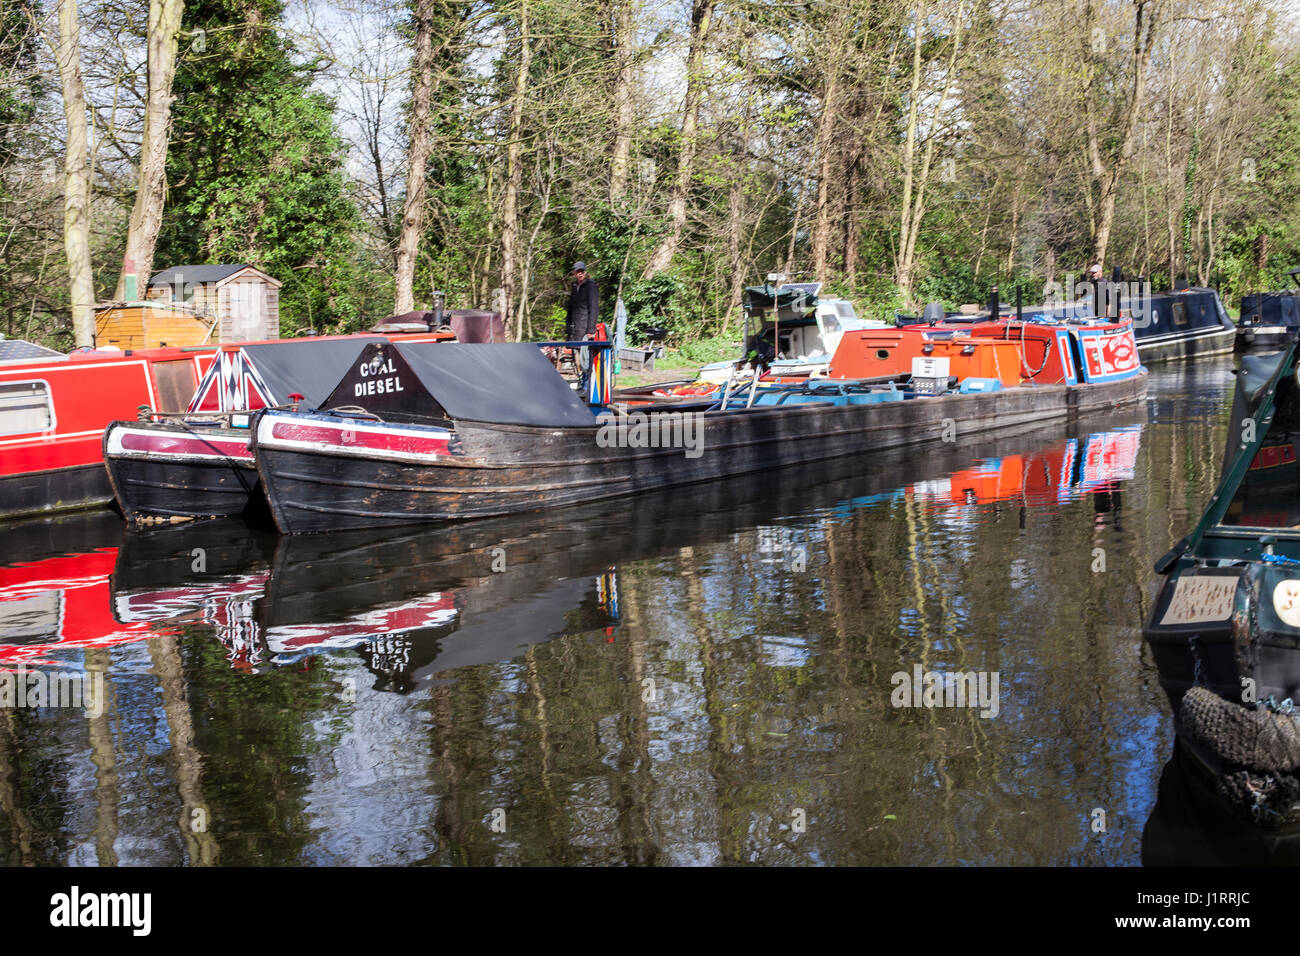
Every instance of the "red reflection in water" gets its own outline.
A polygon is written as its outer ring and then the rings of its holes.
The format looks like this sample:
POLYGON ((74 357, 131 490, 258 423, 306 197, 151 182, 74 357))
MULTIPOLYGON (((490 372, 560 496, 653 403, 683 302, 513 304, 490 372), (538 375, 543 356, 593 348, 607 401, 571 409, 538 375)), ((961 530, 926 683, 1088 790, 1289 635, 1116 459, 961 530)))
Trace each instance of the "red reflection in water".
POLYGON ((112 613, 109 579, 117 558, 118 548, 104 548, 85 553, 54 557, 26 564, 0 568, 0 671, 7 672, 56 663, 49 655, 70 648, 106 647, 143 640, 153 636, 180 633, 176 628, 145 621, 119 622, 112 613))

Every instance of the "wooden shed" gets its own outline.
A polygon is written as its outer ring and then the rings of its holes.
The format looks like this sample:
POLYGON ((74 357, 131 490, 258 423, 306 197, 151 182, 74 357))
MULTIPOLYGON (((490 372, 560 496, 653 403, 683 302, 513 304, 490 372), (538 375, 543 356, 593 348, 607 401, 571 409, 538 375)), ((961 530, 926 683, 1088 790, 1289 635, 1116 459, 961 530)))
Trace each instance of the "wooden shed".
POLYGON ((195 346, 214 342, 215 317, 185 305, 161 301, 148 302, 116 302, 98 306, 95 311, 95 343, 97 347, 113 346, 123 349, 148 348, 162 346, 195 346))
POLYGON ((279 338, 279 292, 282 282, 247 264, 212 265, 175 265, 155 275, 150 280, 146 295, 150 301, 182 304, 217 320, 215 341, 223 343, 279 338))

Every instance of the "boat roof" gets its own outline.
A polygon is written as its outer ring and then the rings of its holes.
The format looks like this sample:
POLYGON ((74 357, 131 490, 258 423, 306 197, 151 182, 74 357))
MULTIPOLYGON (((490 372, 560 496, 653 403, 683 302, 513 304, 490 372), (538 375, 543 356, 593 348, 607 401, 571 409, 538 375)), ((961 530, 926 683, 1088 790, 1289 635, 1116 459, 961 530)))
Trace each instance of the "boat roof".
POLYGON ((0 343, 0 365, 4 365, 37 361, 61 360, 67 358, 63 354, 47 347, 21 340, 2 339, 0 343))
POLYGON ((534 343, 479 344, 394 341, 384 340, 367 345, 320 408, 325 409, 354 404, 393 420, 421 421, 436 418, 543 427, 593 426, 596 420, 589 406, 579 398, 534 343))
POLYGON ((293 393, 302 394, 307 407, 319 407, 369 344, 384 341, 381 337, 353 336, 349 337, 264 343, 243 346, 243 352, 270 393, 267 397, 270 404, 285 403, 293 393))

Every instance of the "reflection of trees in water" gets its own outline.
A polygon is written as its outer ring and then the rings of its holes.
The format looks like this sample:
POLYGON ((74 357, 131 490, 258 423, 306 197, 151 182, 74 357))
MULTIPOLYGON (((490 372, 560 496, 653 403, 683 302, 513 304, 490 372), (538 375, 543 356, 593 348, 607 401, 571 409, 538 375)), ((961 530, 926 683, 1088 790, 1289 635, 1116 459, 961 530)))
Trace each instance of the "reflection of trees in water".
POLYGON ((109 671, 110 657, 108 650, 103 648, 88 648, 85 653, 85 667, 88 675, 97 676, 102 680, 102 698, 97 715, 88 715, 88 734, 92 762, 95 768, 95 827, 96 855, 99 867, 118 866, 118 858, 115 848, 119 828, 118 811, 119 799, 117 764, 113 746, 112 725, 116 709, 116 697, 109 671))
MULTIPOLYGON (((905 498, 784 521, 807 550, 807 570, 765 563, 758 551, 761 512, 731 518, 671 549, 618 540, 615 554, 590 546, 530 559, 562 574, 586 573, 617 559, 622 617, 611 635, 595 581, 564 616, 564 634, 528 644, 515 658, 436 674, 401 702, 411 710, 398 726, 367 728, 348 746, 384 748, 399 740, 422 749, 428 776, 409 796, 430 806, 414 831, 393 830, 388 847, 432 845, 423 862, 445 864, 717 861, 783 863, 1082 863, 1136 858, 1136 822, 1152 797, 1158 757, 1141 722, 1161 693, 1136 652, 1156 555, 1185 532, 1214 486, 1224 426, 1217 422, 1144 429, 1137 482, 1124 485, 1125 525, 1088 499, 1024 508, 1017 503, 973 506, 978 520, 962 522, 905 498), (1000 671, 1002 714, 991 721, 967 710, 894 710, 890 676, 915 664, 942 671, 1000 671), (1112 833, 1098 840, 1085 829, 1093 806, 1107 807, 1112 833), (807 811, 807 833, 790 831, 795 808, 807 811), (1107 554, 1105 574, 1091 572, 1096 547, 1107 554), (495 808, 506 810, 506 832, 490 829, 495 808)), ((254 678, 231 670, 220 644, 197 636, 150 647, 170 748, 165 767, 178 816, 207 806, 211 833, 182 835, 188 860, 231 864, 300 862, 323 842, 306 811, 312 788, 334 786, 331 756, 358 719, 340 700, 339 663, 357 655, 318 659, 254 678)), ((0 712, 0 832, 5 862, 63 861, 59 791, 71 772, 49 757, 50 731, 21 712, 0 712)), ((100 862, 113 860, 118 832, 133 837, 123 801, 157 804, 134 744, 107 715, 126 709, 120 686, 103 717, 89 722, 86 749, 95 768, 95 842, 100 862)), ((376 643, 363 658, 380 674, 403 680, 402 646, 376 643)), ((471 625, 495 585, 469 582, 471 625)), ((387 807, 358 793, 348 810, 363 817, 387 807)), ((108 652, 86 661, 108 672, 108 652)))

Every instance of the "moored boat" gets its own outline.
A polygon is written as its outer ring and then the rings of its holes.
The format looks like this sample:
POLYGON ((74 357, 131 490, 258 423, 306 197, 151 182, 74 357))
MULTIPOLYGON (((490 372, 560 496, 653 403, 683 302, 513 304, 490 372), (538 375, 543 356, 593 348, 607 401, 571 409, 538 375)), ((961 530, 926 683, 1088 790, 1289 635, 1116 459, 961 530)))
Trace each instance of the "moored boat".
POLYGON ((936 363, 961 383, 969 380, 999 383, 1003 388, 1028 384, 1099 384, 1128 378, 1141 367, 1130 320, 1109 321, 1086 318, 1075 321, 1059 321, 1039 314, 1029 319, 984 319, 956 324, 912 325, 847 333, 830 368, 830 377, 856 379, 895 376, 909 372, 917 360, 936 363))
POLYGON ((1269 827, 1300 820, 1300 715, 1292 703, 1300 694, 1300 499, 1297 495, 1296 441, 1300 439, 1300 394, 1293 344, 1282 353, 1243 356, 1222 480, 1196 528, 1155 564, 1164 577, 1144 630, 1176 717, 1179 746, 1216 782, 1221 796, 1238 811, 1269 827))
MULTIPOLYGON (((1235 346, 1237 351, 1252 349, 1282 349, 1300 332, 1300 288, 1276 292, 1257 292, 1242 296, 1235 346)), ((1290 271, 1293 277, 1300 272, 1297 268, 1290 271)))
POLYGON ((411 341, 444 342, 452 337, 450 333, 409 334, 395 329, 388 335, 353 335, 291 339, 223 346, 197 387, 183 415, 149 415, 146 420, 112 422, 103 434, 103 455, 119 507, 128 520, 254 515, 265 508, 257 472, 248 444, 249 415, 258 409, 288 405, 298 395, 310 408, 319 405, 366 345, 393 337, 411 341))
POLYGON ((105 427, 115 419, 135 417, 140 407, 176 412, 183 410, 215 354, 216 347, 194 348, 173 347, 135 350, 101 349, 64 354, 16 340, 0 341, 0 519, 108 505, 114 495, 102 459, 102 437, 105 427))
POLYGON ((1146 372, 1138 366, 1105 382, 1016 387, 971 394, 948 392, 946 379, 934 391, 833 381, 725 396, 724 401, 591 412, 531 345, 427 345, 400 342, 372 344, 319 411, 267 409, 256 417, 253 445, 259 473, 278 529, 290 533, 488 516, 627 495, 794 464, 996 431, 1134 403, 1145 394, 1146 372), (343 408, 364 402, 364 412, 343 408))
MULTIPOLYGON (((888 328, 887 322, 859 318, 852 303, 842 298, 820 296, 821 282, 785 283, 781 277, 772 275, 767 285, 745 288, 742 299, 743 317, 743 338, 742 357, 754 355, 764 364, 767 377, 773 380, 789 380, 825 375, 846 333, 873 328, 888 328)), ((734 360, 707 364, 699 370, 698 380, 702 383, 725 384, 735 364, 734 360)))
MULTIPOLYGON (((1232 352, 1237 330, 1215 289, 1187 287, 1164 292, 1153 292, 1146 280, 1125 280, 1117 271, 1112 281, 1080 281, 1062 295, 1059 287, 1041 304, 1016 309, 1031 320, 1075 324, 1093 324, 1131 320, 1136 349, 1143 364, 1232 352)), ((996 291, 988 310, 973 314, 947 313, 935 302, 920 316, 897 315, 899 326, 931 325, 940 328, 959 328, 999 319, 996 291)))

